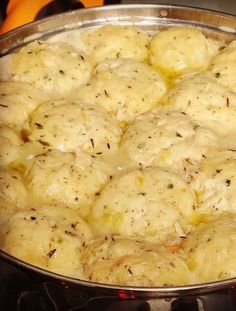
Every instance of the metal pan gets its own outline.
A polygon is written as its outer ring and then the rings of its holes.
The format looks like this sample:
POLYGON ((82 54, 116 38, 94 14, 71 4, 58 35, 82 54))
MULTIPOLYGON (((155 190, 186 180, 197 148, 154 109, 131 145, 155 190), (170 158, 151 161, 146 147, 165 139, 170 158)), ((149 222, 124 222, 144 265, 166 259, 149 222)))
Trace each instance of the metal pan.
MULTIPOLYGON (((147 288, 137 287, 113 286, 84 281, 58 275, 23 262, 7 254, 0 250, 0 260, 5 268, 11 270, 12 280, 18 272, 29 281, 29 287, 24 284, 24 290, 29 293, 33 286, 39 286, 49 301, 56 306, 54 310, 88 310, 93 305, 93 309, 102 301, 109 306, 113 303, 112 310, 115 310, 115 303, 126 302, 135 303, 139 301, 148 303, 149 309, 142 310, 151 310, 153 302, 155 306, 153 310, 166 310, 178 310, 178 303, 192 303, 197 304, 197 310, 222 310, 222 302, 225 310, 236 310, 236 301, 232 299, 235 295, 236 278, 222 281, 188 286, 147 288)), ((170 5, 114 5, 110 6, 88 9, 83 9, 62 14, 28 24, 10 32, 0 37, 0 56, 5 55, 36 39, 44 39, 67 30, 96 27, 104 24, 135 25, 151 32, 171 26, 189 25, 199 28, 210 36, 226 42, 236 39, 236 16, 203 9, 170 5)), ((17 304, 22 303, 22 289, 14 289, 17 294, 17 304)), ((110 310, 106 309, 96 307, 97 310, 110 310)), ((192 305, 187 310, 195 310, 192 305)), ((28 310, 24 306, 23 311, 28 310)), ((132 310, 131 304, 128 309, 132 310)), ((37 310, 45 310, 38 308, 37 310)))

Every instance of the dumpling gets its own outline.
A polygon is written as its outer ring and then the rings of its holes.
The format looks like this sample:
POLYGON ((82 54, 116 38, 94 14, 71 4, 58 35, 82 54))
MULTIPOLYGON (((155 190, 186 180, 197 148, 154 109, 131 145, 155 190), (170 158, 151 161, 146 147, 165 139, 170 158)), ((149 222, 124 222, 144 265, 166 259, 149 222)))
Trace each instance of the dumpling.
MULTIPOLYGON (((175 85, 175 87, 166 95, 165 102, 170 109, 178 110, 186 113, 194 119, 200 121, 208 127, 214 132, 216 132, 219 136, 224 137, 221 141, 225 141, 228 135, 236 134, 236 95, 219 84, 207 74, 203 74, 201 75, 197 75, 190 78, 184 79, 175 85)), ((229 143, 231 139, 227 139, 229 143)))
POLYGON ((176 111, 169 112, 164 110, 157 109, 153 111, 142 115, 134 120, 127 128, 122 138, 121 148, 131 159, 144 166, 155 165, 167 167, 170 167, 180 173, 186 173, 187 168, 192 171, 203 158, 202 156, 210 149, 218 146, 217 138, 215 134, 198 122, 197 122, 189 117, 184 113, 176 111))
POLYGON ((217 81, 219 83, 226 87, 231 91, 236 93, 236 41, 232 41, 227 47, 222 50, 219 54, 214 57, 209 67, 209 71, 212 75, 217 81))
POLYGON ((108 111, 114 114, 118 120, 128 122, 137 116, 152 109, 153 108, 158 105, 158 102, 166 91, 166 85, 162 77, 151 67, 146 64, 140 63, 134 60, 128 59, 120 59, 118 60, 108 61, 98 66, 95 74, 88 84, 78 89, 77 95, 82 101, 104 107, 108 111))
POLYGON ((220 151, 213 151, 206 155, 204 160, 203 160, 197 173, 192 181, 191 185, 196 192, 197 193, 198 205, 197 211, 201 213, 209 213, 207 214, 221 213, 224 211, 236 211, 236 151, 228 150, 224 150, 220 151))
POLYGON ((188 259, 187 263, 194 276, 194 283, 200 283, 221 280, 229 278, 236 277, 235 263, 236 261, 236 214, 226 214, 212 219, 207 222, 201 224, 193 231, 188 235, 184 242, 184 246, 183 247, 188 259))
POLYGON ((0 82, 0 124, 17 127, 22 127, 24 123, 27 119, 32 111, 41 103, 46 100, 46 97, 38 90, 33 86, 27 83, 21 82, 7 81, 5 82, 0 82))
POLYGON ((26 188, 22 177, 19 173, 12 169, 8 168, 0 167, 0 223, 1 225, 6 222, 11 215, 19 209, 23 209, 26 208, 28 200, 28 196, 26 188))
POLYGON ((63 204, 73 209, 77 209, 80 215, 85 216, 89 213, 90 207, 101 189, 109 180, 109 170, 103 162, 94 158, 89 155, 80 152, 75 155, 71 153, 64 153, 56 150, 39 155, 35 158, 31 169, 26 177, 27 185, 33 202, 41 202, 50 204, 50 202, 63 204))
POLYGON ((91 231, 87 224, 79 217, 77 212, 64 206, 48 206, 32 207, 31 210, 18 212, 12 216, 7 225, 7 231, 4 237, 3 242, 2 249, 6 252, 20 259, 29 263, 54 272, 71 276, 81 277, 81 264, 80 257, 82 250, 85 245, 92 237, 91 231))
POLYGON ((91 281, 102 283, 119 285, 134 286, 148 286, 146 287, 191 284, 191 273, 185 261, 185 256, 181 249, 177 252, 172 252, 167 248, 163 246, 145 241, 140 240, 124 239, 113 236, 90 242, 86 248, 82 258, 84 270, 84 276, 91 281))
POLYGON ((0 60, 0 79, 5 80, 12 80, 26 82, 31 84, 44 92, 50 93, 55 97, 56 97, 70 93, 73 88, 88 82, 91 76, 93 68, 93 63, 88 56, 78 50, 74 47, 66 43, 52 43, 41 41, 35 41, 30 43, 14 54, 7 55, 0 60))
POLYGON ((218 53, 219 45, 220 44, 206 37, 200 30, 189 27, 174 27, 159 32, 155 34, 150 43, 150 60, 152 65, 162 71, 167 75, 174 77, 189 71, 202 71, 206 70, 212 58, 218 53))
MULTIPOLYGON (((142 62, 147 61, 149 52, 148 47, 149 40, 148 36, 145 32, 138 28, 133 26, 126 26, 108 25, 97 28, 74 33, 72 31, 66 35, 70 37, 71 32, 73 38, 73 45, 92 56, 97 63, 103 62, 105 60, 109 58, 132 58, 142 62)), ((65 41, 65 37, 57 36, 56 39, 58 41, 65 41)))
POLYGON ((8 166, 21 157, 21 155, 23 151, 22 143, 23 143, 21 139, 14 129, 11 128, 6 126, 0 125, 0 165, 3 166, 8 166))
POLYGON ((193 191, 183 179, 175 173, 156 167, 152 167, 141 170, 135 170, 112 180, 101 192, 93 206, 90 221, 96 231, 99 235, 112 234, 119 234, 123 236, 130 236, 154 238, 158 240, 163 240, 169 235, 181 235, 185 229, 186 222, 193 213, 195 206, 195 195, 193 191))
POLYGON ((69 99, 65 100, 50 101, 43 104, 36 109, 31 116, 30 123, 30 129, 31 131, 30 140, 37 141, 43 145, 49 146, 58 150, 69 152, 80 149, 93 154, 110 152, 113 150, 117 149, 120 139, 121 131, 117 120, 106 112, 103 108, 88 104, 80 103, 78 100, 69 99))

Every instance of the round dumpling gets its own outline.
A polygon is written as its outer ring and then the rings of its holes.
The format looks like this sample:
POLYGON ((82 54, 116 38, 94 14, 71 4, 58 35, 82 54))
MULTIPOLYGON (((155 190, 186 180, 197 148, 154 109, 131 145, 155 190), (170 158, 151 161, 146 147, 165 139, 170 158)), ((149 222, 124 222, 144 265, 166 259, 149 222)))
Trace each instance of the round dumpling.
POLYGON ((152 65, 158 68, 166 74, 172 76, 177 76, 188 71, 201 71, 206 70, 213 56, 218 52, 219 44, 208 38, 200 31, 196 29, 188 27, 177 27, 175 28, 171 28, 158 32, 152 39, 150 43, 150 60, 152 65))
POLYGON ((14 170, 9 168, 0 167, 0 223, 1 225, 8 220, 9 217, 18 209, 24 209, 27 205, 27 192, 22 178, 20 174, 14 170))
POLYGON ((185 257, 182 251, 173 253, 163 246, 138 240, 124 239, 112 236, 111 238, 100 239, 89 243, 82 258, 84 269, 84 276, 91 281, 113 284, 131 286, 145 286, 149 287, 154 286, 181 285, 191 283, 191 274, 185 261, 185 257))
POLYGON ((211 130, 216 132, 219 136, 228 136, 233 133, 236 134, 236 95, 225 88, 216 82, 206 74, 202 74, 183 80, 175 85, 175 86, 167 95, 165 101, 170 108, 170 109, 179 110, 186 113, 193 118, 206 124, 211 130))
POLYGON ((160 240, 172 234, 175 236, 183 234, 185 223, 191 215, 195 207, 195 194, 185 181, 179 176, 167 170, 158 167, 154 168, 148 168, 141 170, 136 170, 112 180, 101 192, 93 206, 92 213, 90 221, 99 235, 110 234, 119 234, 123 236, 134 236, 155 238, 160 240))
POLYGON ((209 70, 213 76, 217 81, 219 83, 228 88, 232 91, 236 93, 236 41, 232 41, 229 45, 218 54, 212 61, 210 65, 209 70))
POLYGON ((71 208, 78 209, 80 215, 85 216, 88 214, 90 205, 91 205, 101 189, 109 180, 109 170, 104 163, 86 154, 80 153, 76 155, 69 153, 64 153, 56 150, 39 155, 35 158, 31 169, 27 177, 27 184, 34 202, 43 202, 48 203, 52 202, 57 203, 62 203, 71 208))
POLYGON ((30 136, 31 140, 40 142, 43 145, 49 146, 59 150, 68 152, 75 151, 79 148, 85 151, 95 154, 100 153, 109 152, 117 148, 120 140, 121 130, 117 121, 102 108, 94 105, 79 103, 81 102, 70 100, 62 100, 46 102, 33 112, 31 116, 30 127, 32 132, 30 136))
POLYGON ((220 213, 223 211, 229 211, 236 210, 236 152, 229 150, 223 150, 221 151, 214 151, 206 155, 205 158, 201 164, 199 169, 192 182, 192 187, 196 190, 197 194, 198 202, 198 211, 202 213, 220 213))
POLYGON ((6 252, 20 259, 29 263, 54 272, 71 276, 81 277, 81 265, 80 256, 83 248, 87 242, 92 236, 90 229, 86 223, 79 217, 76 211, 60 206, 42 206, 38 208, 31 208, 31 210, 18 212, 12 216, 7 225, 7 231, 4 237, 2 249, 6 252))
POLYGON ((13 80, 27 82, 44 91, 45 92, 51 92, 54 97, 56 97, 61 94, 69 93, 73 88, 88 82, 91 76, 93 68, 93 64, 88 56, 78 50, 74 47, 66 43, 50 43, 42 41, 35 41, 28 44, 15 54, 11 54, 1 59, 0 66, 0 79, 5 80, 13 80))
POLYGON ((142 62, 146 61, 148 58, 148 45, 149 41, 148 36, 145 32, 138 28, 133 26, 124 26, 108 25, 101 27, 97 28, 79 32, 68 32, 66 36, 56 36, 53 41, 68 41, 83 51, 89 54, 94 58, 97 63, 99 63, 109 58, 132 58, 142 62), (70 40, 73 38, 73 41, 70 40))
POLYGON ((193 120, 183 113, 177 111, 167 112, 166 111, 157 109, 157 110, 144 114, 139 117, 132 123, 127 128, 122 140, 121 146, 131 159, 145 166, 153 165, 166 166, 181 172, 186 172, 188 167, 194 169, 195 165, 202 160, 202 156, 211 148, 218 146, 216 137, 210 130, 206 128, 200 123, 193 120))
POLYGON ((29 115, 38 105, 44 101, 46 97, 42 96, 41 92, 34 87, 27 83, 10 81, 0 82, 0 124, 4 124, 4 125, 20 127, 27 119, 29 115))
POLYGON ((101 106, 116 115, 118 120, 127 122, 133 119, 137 116, 157 106, 158 102, 167 89, 164 81, 160 75, 156 71, 146 64, 140 63, 130 59, 117 60, 109 61, 98 66, 95 76, 90 81, 88 84, 78 89, 78 97, 86 102, 101 106))
POLYGON ((189 257, 187 262, 189 267, 192 271, 195 279, 195 283, 200 283, 220 280, 229 278, 236 277, 235 263, 236 261, 236 214, 231 214, 227 215, 222 215, 218 218, 214 218, 207 222, 201 224, 191 233, 188 236, 185 240, 184 249, 188 257, 189 257))

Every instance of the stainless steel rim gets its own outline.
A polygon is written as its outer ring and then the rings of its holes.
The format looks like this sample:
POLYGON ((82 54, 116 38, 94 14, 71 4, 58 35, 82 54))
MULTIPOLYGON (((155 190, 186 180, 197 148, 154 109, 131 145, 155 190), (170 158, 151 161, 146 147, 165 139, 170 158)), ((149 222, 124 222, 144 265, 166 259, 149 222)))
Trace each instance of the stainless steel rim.
POLYGON ((175 297, 189 295, 200 295, 209 293, 219 291, 226 288, 234 288, 236 285, 236 278, 229 279, 221 281, 190 285, 182 286, 160 287, 146 287, 124 286, 119 286, 100 283, 92 282, 64 276, 48 271, 33 265, 29 264, 10 255, 0 250, 0 259, 4 260, 4 261, 21 269, 28 270, 32 271, 37 274, 40 274, 44 277, 48 277, 64 283, 68 283, 74 285, 79 285, 80 287, 94 289, 102 292, 110 290, 110 294, 120 292, 131 292, 137 297, 143 297, 143 296, 151 298, 164 297, 175 297))
POLYGON ((230 40, 235 39, 236 35, 236 17, 232 15, 211 10, 197 8, 177 5, 147 4, 130 4, 128 5, 114 5, 77 10, 49 17, 39 21, 33 22, 18 28, 0 36, 0 56, 1 56, 23 45, 36 39, 43 38, 59 32, 76 28, 83 28, 96 26, 107 23, 134 24, 141 26, 155 25, 160 26, 191 24, 195 26, 207 29, 211 29, 219 34, 223 38, 230 40))

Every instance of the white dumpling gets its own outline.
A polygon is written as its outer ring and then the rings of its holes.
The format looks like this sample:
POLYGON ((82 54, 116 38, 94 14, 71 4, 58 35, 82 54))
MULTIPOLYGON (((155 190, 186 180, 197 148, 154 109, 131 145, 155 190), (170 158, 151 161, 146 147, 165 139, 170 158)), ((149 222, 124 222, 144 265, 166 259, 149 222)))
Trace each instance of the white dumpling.
POLYGON ((23 151, 23 147, 21 146, 23 143, 21 139, 14 129, 13 129, 9 127, 0 125, 0 165, 3 166, 7 166, 11 164, 19 158, 23 151))
POLYGON ((186 172, 187 168, 191 170, 203 159, 203 155, 210 149, 218 146, 216 135, 200 123, 192 119, 182 112, 174 111, 169 112, 164 110, 157 109, 153 111, 142 115, 133 121, 127 128, 121 142, 121 147, 130 158, 139 163, 145 166, 154 165, 169 167, 181 173, 186 172))
MULTIPOLYGON (((228 136, 234 134, 236 135, 236 95, 219 84, 207 74, 203 74, 201 75, 197 75, 183 80, 176 84, 172 90, 167 95, 165 99, 166 104, 170 109, 178 110, 186 113, 193 118, 201 122, 222 137, 223 136, 228 136)), ((222 141, 226 139, 225 137, 222 141)))
POLYGON ((118 285, 135 286, 145 286, 150 287, 168 285, 182 285, 191 283, 191 274, 185 261, 185 257, 182 251, 172 252, 163 246, 145 241, 139 240, 124 239, 112 236, 113 237, 97 240, 89 243, 82 258, 84 269, 84 276, 91 281, 118 285))
POLYGON ((52 96, 56 97, 62 94, 70 93, 73 88, 88 82, 91 76, 93 68, 93 64, 89 57, 82 53, 70 44, 64 43, 52 43, 41 41, 35 41, 25 46, 14 54, 7 55, 0 60, 0 79, 5 80, 11 80, 27 82, 40 89, 44 92, 52 93, 52 96))
POLYGON ((0 167, 0 223, 1 225, 8 220, 8 219, 16 210, 25 208, 27 205, 28 194, 27 193, 22 176, 14 170, 9 168, 0 167))
POLYGON ((119 121, 124 121, 128 122, 137 116, 152 109, 153 108, 158 105, 158 102, 166 91, 166 85, 162 77, 151 67, 146 64, 140 63, 134 60, 128 59, 120 59, 106 62, 98 66, 95 74, 88 84, 78 89, 77 94, 78 98, 79 98, 86 102, 104 107, 107 110, 115 115, 119 121))
POLYGON ((219 83, 226 87, 230 90, 236 93, 236 41, 232 41, 230 44, 217 55, 214 58, 211 63, 209 67, 209 71, 212 75, 217 81, 219 83))
POLYGON ((46 98, 42 93, 33 86, 27 83, 10 81, 0 82, 0 124, 11 126, 19 127, 23 126, 23 123, 28 119, 29 115, 39 104, 43 102, 46 98))
POLYGON ((231 214, 227 215, 221 215, 220 217, 214 218, 205 223, 200 224, 194 231, 190 233, 186 239, 183 247, 188 257, 189 257, 187 262, 189 267, 192 271, 194 276, 194 284, 199 283, 215 281, 229 278, 236 277, 235 263, 236 261, 236 214, 231 214))
POLYGON ((76 100, 71 99, 65 100, 50 101, 43 104, 36 109, 31 116, 30 127, 31 131, 30 140, 37 141, 44 145, 66 152, 75 151, 79 148, 83 150, 94 154, 99 153, 99 154, 109 152, 116 149, 120 140, 121 130, 117 120, 111 116, 102 108, 95 105, 85 104, 79 102, 76 100))
POLYGON ((6 252, 20 259, 29 263, 54 272, 71 276, 81 277, 81 265, 80 256, 83 248, 88 241, 92 236, 91 230, 88 226, 78 215, 76 211, 64 207, 51 205, 53 206, 42 206, 35 208, 31 208, 31 210, 18 212, 12 216, 7 225, 7 231, 4 237, 2 249, 6 252))
POLYGON ((101 192, 93 206, 92 213, 90 221, 99 235, 110 234, 119 234, 123 236, 152 237, 160 240, 164 239, 170 234, 177 235, 181 235, 185 229, 186 222, 192 214, 195 207, 195 195, 193 191, 183 179, 175 173, 156 167, 152 167, 141 170, 135 170, 112 180, 101 192))
POLYGON ((201 71, 206 70, 212 58, 217 54, 220 44, 206 37, 200 30, 189 27, 173 27, 159 32, 155 34, 150 43, 150 58, 151 64, 170 76, 177 76, 189 71, 201 71))
POLYGON ((69 153, 65 153, 58 151, 52 151, 35 157, 32 167, 26 178, 28 188, 30 192, 33 202, 56 203, 62 203, 71 208, 77 209, 80 215, 85 216, 89 213, 89 209, 101 189, 109 180, 109 170, 104 163, 86 154, 80 153, 76 155, 69 153))
MULTIPOLYGON (((142 62, 146 61, 148 57, 148 46, 149 40, 148 36, 145 32, 138 28, 134 26, 126 26, 108 25, 97 28, 78 32, 73 32, 67 33, 68 38, 71 43, 71 36, 73 40, 72 44, 93 57, 96 62, 99 63, 109 58, 132 58, 142 62)), ((56 36, 53 41, 67 41, 65 36, 56 36)))
POLYGON ((220 213, 224 211, 236 211, 236 152, 231 150, 224 150, 220 151, 214 151, 206 155, 199 168, 193 180, 191 185, 197 193, 198 203, 198 212, 211 214, 214 213, 220 213))

